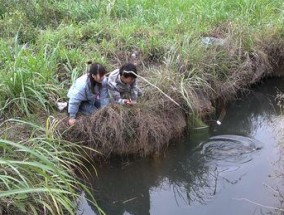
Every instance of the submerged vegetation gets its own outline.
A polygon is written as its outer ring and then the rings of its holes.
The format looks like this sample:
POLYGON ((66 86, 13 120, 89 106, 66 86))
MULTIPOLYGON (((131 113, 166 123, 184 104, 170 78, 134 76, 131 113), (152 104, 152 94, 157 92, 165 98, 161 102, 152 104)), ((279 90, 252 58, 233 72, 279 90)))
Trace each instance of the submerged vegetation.
MULTIPOLYGON (((197 126, 202 123, 200 118, 218 108, 214 101, 219 98, 226 100, 234 95, 238 91, 260 80, 264 76, 272 74, 272 69, 278 71, 277 75, 283 75, 284 49, 284 5, 282 0, 269 1, 239 0, 198 1, 142 0, 72 1, 0 0, 0 139, 1 152, 0 177, 0 209, 2 213, 19 214, 18 211, 28 211, 58 214, 74 213, 74 203, 81 185, 72 171, 80 162, 83 157, 76 153, 77 145, 70 142, 83 141, 92 148, 99 150, 105 155, 131 153, 145 155, 159 151, 170 143, 171 139, 181 135, 187 126, 197 126), (81 118, 77 126, 63 132, 63 137, 55 135, 56 128, 46 133, 44 122, 49 115, 64 118, 56 110, 56 101, 66 101, 67 89, 75 78, 85 72, 85 62, 91 59, 103 64, 111 71, 128 61, 138 64, 141 85, 144 94, 138 105, 130 109, 124 107, 113 105, 99 111, 90 118, 81 118), (24 136, 16 132, 17 127, 6 130, 7 122, 11 118, 19 118, 41 126, 29 126, 21 123, 24 136)), ((65 123, 60 123, 60 131, 66 130, 65 123)))

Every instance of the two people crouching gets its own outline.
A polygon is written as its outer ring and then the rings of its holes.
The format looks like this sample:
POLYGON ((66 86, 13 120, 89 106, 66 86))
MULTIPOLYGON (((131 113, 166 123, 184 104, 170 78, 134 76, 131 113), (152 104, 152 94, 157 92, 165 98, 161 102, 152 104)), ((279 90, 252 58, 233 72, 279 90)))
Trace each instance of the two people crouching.
POLYGON ((137 98, 141 95, 141 91, 137 86, 137 69, 135 65, 131 63, 124 64, 121 68, 117 69, 110 73, 108 77, 105 67, 100 64, 96 63, 88 62, 89 66, 88 72, 77 79, 75 81, 69 90, 67 95, 69 99, 68 110, 69 115, 69 119, 68 124, 71 126, 75 124, 76 120, 77 113, 79 112, 85 115, 89 115, 99 109, 106 106, 111 102, 127 105, 132 105, 136 103, 137 98), (128 98, 124 97, 129 94, 128 98))

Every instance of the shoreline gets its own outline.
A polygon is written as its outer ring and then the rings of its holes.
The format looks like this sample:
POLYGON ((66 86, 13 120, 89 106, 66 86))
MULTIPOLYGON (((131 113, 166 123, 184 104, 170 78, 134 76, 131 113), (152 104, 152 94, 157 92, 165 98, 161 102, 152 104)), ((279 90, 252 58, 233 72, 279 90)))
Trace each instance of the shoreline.
MULTIPOLYGON (((137 106, 130 108, 113 104, 95 113, 89 117, 82 116, 78 121, 78 125, 71 128, 67 128, 64 121, 60 129, 64 131, 64 139, 73 142, 77 141, 102 153, 105 159, 112 155, 120 155, 125 156, 130 155, 147 156, 153 154, 158 154, 164 150, 169 145, 171 141, 180 138, 186 130, 195 126, 204 125, 202 120, 219 109, 217 100, 221 100, 223 104, 235 98, 237 93, 248 88, 252 85, 256 84, 264 78, 271 76, 283 76, 284 54, 280 52, 278 56, 273 55, 279 50, 284 50, 284 39, 271 43, 276 44, 282 44, 282 47, 271 47, 269 43, 265 44, 258 52, 247 53, 243 52, 239 58, 244 60, 239 62, 240 69, 233 68, 231 71, 226 72, 232 76, 223 81, 220 79, 210 80, 206 80, 210 85, 191 87, 190 89, 184 88, 177 89, 178 87, 174 82, 168 83, 168 89, 161 87, 162 89, 174 102, 162 95, 157 90, 154 95, 151 91, 151 86, 144 85, 145 92, 144 96, 137 106), (262 51, 266 49, 266 53, 262 51), (179 105, 175 104, 176 101, 179 105)), ((177 79, 182 83, 186 86, 187 79, 177 79)), ((217 48, 228 49, 230 48, 223 46, 217 48)), ((229 56, 233 58, 237 56, 229 56)))

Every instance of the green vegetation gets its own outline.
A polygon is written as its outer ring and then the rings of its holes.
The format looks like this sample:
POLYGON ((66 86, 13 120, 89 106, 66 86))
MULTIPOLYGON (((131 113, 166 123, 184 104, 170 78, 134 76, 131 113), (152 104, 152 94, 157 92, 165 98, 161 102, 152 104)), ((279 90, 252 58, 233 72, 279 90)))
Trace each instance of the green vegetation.
POLYGON ((145 154, 156 152, 168 144, 173 137, 181 134, 186 123, 203 125, 199 118, 206 111, 212 111, 211 101, 219 97, 227 98, 233 96, 235 92, 252 84, 271 72, 271 68, 280 67, 284 57, 284 4, 282 0, 218 0, 213 2, 208 0, 197 1, 147 0, 113 0, 99 1, 49 0, 45 1, 31 0, 0 0, 0 105, 1 141, 0 188, 1 192, 0 205, 3 210, 12 209, 13 214, 23 210, 36 211, 47 210, 55 214, 74 213, 73 203, 77 196, 77 185, 81 185, 71 170, 79 164, 81 157, 75 153, 76 145, 54 136, 55 128, 46 135, 41 126, 24 127, 32 134, 22 139, 16 137, 9 132, 2 132, 6 123, 2 120, 16 117, 37 123, 50 115, 56 115, 54 109, 56 101, 65 101, 68 88, 73 80, 85 71, 85 61, 92 59, 105 65, 110 71, 129 60, 137 63, 140 73, 147 81, 140 81, 144 94, 138 106, 131 111, 122 107, 111 107, 98 113, 95 117, 86 122, 95 125, 106 121, 101 130, 96 127, 86 130, 87 123, 67 135, 71 141, 81 136, 93 141, 87 143, 92 147, 98 148, 105 153, 112 152, 123 154, 127 152, 145 154), (221 40, 221 45, 201 42, 206 36, 221 40), (113 131, 111 137, 104 138, 109 131, 113 131), (118 141, 117 149, 113 148, 113 141, 118 141), (134 145, 126 145, 127 140, 134 145), (72 134, 77 134, 76 138, 72 138, 72 134), (77 161, 70 163, 73 158, 77 161), (114 121, 121 124, 115 125, 114 121))
MULTIPOLYGON (((111 71, 116 66, 130 59, 131 52, 137 51, 139 55, 138 62, 148 74, 151 64, 165 67, 167 73, 177 73, 178 77, 172 79, 176 85, 181 84, 190 89, 193 83, 187 84, 188 79, 194 76, 194 84, 209 89, 206 82, 228 81, 234 71, 241 72, 248 62, 244 59, 254 53, 260 55, 265 49, 259 41, 270 41, 274 39, 276 43, 282 41, 284 16, 283 11, 284 7, 282 0, 274 1, 262 0, 257 2, 252 0, 200 1, 147 1, 129 0, 117 1, 113 0, 105 1, 95 1, 86 0, 78 2, 74 1, 44 1, 30 0, 25 2, 14 0, 8 2, 0 0, 0 37, 1 59, 0 72, 4 78, 0 81, 1 101, 1 113, 8 112, 30 114, 42 110, 46 112, 56 100, 65 98, 66 91, 72 79, 76 77, 84 71, 84 62, 89 59, 94 59, 106 65, 111 71), (227 40, 225 47, 211 46, 207 47, 200 41, 203 36, 212 36, 227 40)), ((159 80, 163 74, 157 74, 155 78, 159 80)), ((215 91, 216 86, 209 83, 215 91)), ((185 95, 183 89, 180 94, 185 95)))
POLYGON ((21 141, 12 141, 4 139, 0 139, 0 147, 1 151, 0 164, 0 214, 6 214, 74 214, 81 191, 89 192, 87 188, 80 182, 75 174, 74 170, 83 171, 89 171, 85 167, 84 161, 86 162, 87 158, 80 155, 82 150, 81 146, 68 142, 62 140, 56 136, 54 130, 59 123, 49 118, 46 124, 46 129, 35 124, 13 119, 6 122, 9 126, 3 135, 21 133, 19 131, 25 127, 31 131, 29 138, 25 138, 21 141))

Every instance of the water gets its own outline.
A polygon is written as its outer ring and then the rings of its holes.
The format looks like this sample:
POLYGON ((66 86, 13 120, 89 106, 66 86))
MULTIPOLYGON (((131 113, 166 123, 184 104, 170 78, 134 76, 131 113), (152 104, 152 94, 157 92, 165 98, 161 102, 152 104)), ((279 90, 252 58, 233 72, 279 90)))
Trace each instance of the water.
MULTIPOLYGON (((221 125, 213 122, 210 130, 195 131, 189 140, 171 146, 166 153, 157 158, 143 159, 137 161, 113 162, 98 169, 98 177, 94 176, 89 179, 94 188, 93 192, 99 204, 106 214, 125 215, 129 214, 134 215, 160 214, 165 215, 182 214, 209 215, 213 214, 224 215, 236 215, 281 214, 281 211, 272 208, 283 208, 277 189, 284 191, 281 175, 284 171, 280 145, 283 144, 284 118, 280 116, 274 99, 278 90, 284 92, 284 79, 271 79, 253 90, 250 94, 245 96, 229 105, 221 125)), ((88 215, 94 214, 90 208, 85 203, 81 214, 88 215)))

